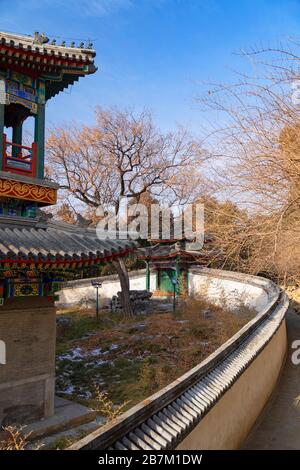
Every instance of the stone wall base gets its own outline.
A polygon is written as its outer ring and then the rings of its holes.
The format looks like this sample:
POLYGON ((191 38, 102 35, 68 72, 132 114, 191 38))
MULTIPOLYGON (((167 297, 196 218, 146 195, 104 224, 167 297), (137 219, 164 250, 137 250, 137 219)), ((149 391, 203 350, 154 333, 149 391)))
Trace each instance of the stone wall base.
POLYGON ((4 306, 0 307, 0 340, 5 344, 5 364, 0 364, 0 426, 15 424, 21 425, 45 417, 51 417, 54 412, 55 370, 55 349, 56 327, 55 315, 56 311, 53 302, 45 298, 17 298, 6 300, 4 306))

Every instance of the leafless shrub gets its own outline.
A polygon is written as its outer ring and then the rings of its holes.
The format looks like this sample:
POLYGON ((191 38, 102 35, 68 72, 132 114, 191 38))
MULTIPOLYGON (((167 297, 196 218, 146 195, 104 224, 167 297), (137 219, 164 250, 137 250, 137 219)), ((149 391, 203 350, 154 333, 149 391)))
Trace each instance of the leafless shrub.
POLYGON ((97 387, 95 387, 95 401, 93 405, 94 409, 100 414, 106 418, 107 422, 109 422, 116 418, 124 412, 124 408, 128 405, 128 401, 116 406, 114 404, 107 395, 107 394, 103 392, 97 387))
POLYGON ((0 450, 24 450, 29 443, 30 434, 24 434, 23 431, 24 428, 10 425, 11 426, 6 426, 2 428, 4 435, 4 439, 0 443, 0 450))

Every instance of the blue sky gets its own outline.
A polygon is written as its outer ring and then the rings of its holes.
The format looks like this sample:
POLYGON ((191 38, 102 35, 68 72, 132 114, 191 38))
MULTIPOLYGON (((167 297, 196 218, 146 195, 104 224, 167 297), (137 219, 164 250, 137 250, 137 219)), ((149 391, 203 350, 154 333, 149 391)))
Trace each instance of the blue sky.
POLYGON ((73 39, 92 39, 97 52, 96 62, 99 69, 95 75, 82 80, 69 90, 50 101, 47 107, 48 125, 71 121, 91 122, 93 118, 93 108, 96 104, 104 106, 134 107, 138 109, 145 107, 152 111, 158 124, 165 130, 171 129, 179 122, 196 132, 207 118, 197 108, 195 99, 204 89, 203 83, 211 81, 229 81, 235 78, 235 71, 245 67, 244 59, 234 53, 241 49, 263 44, 277 44, 291 36, 298 36, 300 25, 300 0, 63 0, 0 0, 0 30, 30 34, 37 30, 45 33, 50 37, 73 39))

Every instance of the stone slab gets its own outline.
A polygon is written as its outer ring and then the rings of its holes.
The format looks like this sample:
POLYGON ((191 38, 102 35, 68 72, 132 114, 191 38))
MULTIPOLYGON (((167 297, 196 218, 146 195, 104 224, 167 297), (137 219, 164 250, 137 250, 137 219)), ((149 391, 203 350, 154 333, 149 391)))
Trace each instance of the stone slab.
POLYGON ((67 430, 89 422, 94 420, 97 415, 96 411, 92 410, 89 408, 74 402, 57 397, 55 397, 55 412, 52 417, 43 419, 29 424, 26 427, 26 434, 30 434, 30 439, 34 439, 54 434, 64 430, 67 430))

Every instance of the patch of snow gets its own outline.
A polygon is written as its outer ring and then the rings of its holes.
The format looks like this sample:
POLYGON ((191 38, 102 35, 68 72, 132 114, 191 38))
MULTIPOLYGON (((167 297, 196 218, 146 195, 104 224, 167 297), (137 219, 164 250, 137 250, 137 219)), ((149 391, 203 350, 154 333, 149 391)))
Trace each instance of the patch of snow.
POLYGON ((57 357, 58 362, 59 361, 63 361, 65 360, 73 362, 81 361, 92 357, 98 357, 102 355, 107 355, 111 351, 115 350, 119 348, 119 345, 115 344, 112 344, 109 349, 109 350, 103 352, 101 348, 96 348, 90 351, 83 351, 81 348, 77 347, 72 350, 68 351, 68 352, 57 357))
POLYGON ((100 356, 98 355, 102 354, 102 352, 101 348, 95 348, 97 349, 93 349, 93 350, 88 352, 87 355, 94 356, 100 356))
POLYGON ((107 364, 113 364, 113 361, 109 360, 102 360, 100 359, 96 361, 95 364, 97 366, 107 364))
POLYGON ((70 395, 74 393, 75 389, 74 385, 70 384, 64 391, 59 391, 59 393, 64 394, 70 395))
POLYGON ((113 361, 107 360, 99 359, 92 362, 86 362, 84 365, 85 368, 96 368, 94 367, 100 366, 106 364, 113 364, 113 361))
POLYGON ((83 360, 84 356, 84 355, 81 348, 78 347, 65 354, 58 356, 58 360, 60 361, 65 360, 74 361, 83 360))

